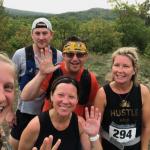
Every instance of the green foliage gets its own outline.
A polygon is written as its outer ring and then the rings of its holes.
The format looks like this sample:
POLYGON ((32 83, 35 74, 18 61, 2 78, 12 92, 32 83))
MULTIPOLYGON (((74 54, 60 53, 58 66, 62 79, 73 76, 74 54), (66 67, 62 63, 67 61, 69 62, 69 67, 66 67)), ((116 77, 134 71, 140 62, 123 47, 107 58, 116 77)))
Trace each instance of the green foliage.
POLYGON ((145 49, 144 54, 144 55, 149 57, 150 59, 150 42, 145 49))
POLYGON ((114 6, 114 10, 118 15, 118 17, 116 21, 116 30, 121 33, 122 33, 123 36, 122 37, 121 42, 123 46, 134 46, 138 47, 141 53, 144 53, 144 50, 149 42, 150 42, 150 38, 148 32, 148 21, 146 24, 148 12, 150 5, 149 0, 147 0, 141 4, 133 5, 129 5, 128 3, 121 0, 110 0, 110 1, 114 6))
POLYGON ((94 19, 85 23, 81 24, 80 29, 80 33, 83 38, 86 39, 87 43, 89 46, 89 50, 95 52, 107 53, 108 52, 113 50, 113 48, 120 46, 120 40, 121 34, 118 32, 116 32, 114 27, 112 23, 110 22, 108 22, 99 18, 100 19, 94 19))
MULTIPOLYGON (((53 30, 55 31, 54 38, 51 44, 55 47, 61 50, 62 48, 63 42, 66 38, 70 36, 75 35, 79 36, 87 42, 88 47, 89 51, 97 53, 106 53, 110 52, 118 47, 125 46, 135 46, 139 48, 141 52, 146 54, 144 55, 149 55, 150 31, 148 24, 146 24, 145 19, 149 5, 148 0, 146 0, 146 3, 135 5, 131 5, 131 6, 126 3, 124 3, 120 0, 110 0, 114 5, 114 13, 110 10, 100 9, 97 8, 88 10, 89 11, 84 11, 73 13, 65 13, 57 15, 51 14, 47 14, 47 18, 51 21, 53 26, 53 30), (146 11, 143 11, 145 7, 146 11)), ((39 17, 39 12, 37 16, 32 12, 30 12, 30 16, 24 12, 25 16, 19 16, 19 11, 15 10, 17 14, 13 15, 8 14, 3 7, 0 7, 0 12, 1 10, 0 17, 1 20, 0 25, 0 50, 5 50, 9 55, 13 54, 16 49, 26 46, 32 43, 30 32, 32 22, 35 18, 39 17)), ((45 15, 41 13, 41 18, 45 15)))
POLYGON ((123 35, 121 41, 123 46, 134 46, 138 47, 141 51, 141 52, 145 49, 148 39, 147 32, 147 28, 145 26, 144 22, 140 18, 134 17, 130 16, 132 17, 126 17, 122 20, 118 19, 116 23, 116 28, 118 32, 123 33, 123 35))

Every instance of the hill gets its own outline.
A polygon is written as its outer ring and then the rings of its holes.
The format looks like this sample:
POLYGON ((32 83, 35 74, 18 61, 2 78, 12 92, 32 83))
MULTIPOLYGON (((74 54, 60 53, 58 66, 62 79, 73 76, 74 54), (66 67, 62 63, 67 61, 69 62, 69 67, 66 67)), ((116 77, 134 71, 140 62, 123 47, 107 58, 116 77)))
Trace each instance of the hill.
POLYGON ((98 18, 100 17, 107 20, 111 20, 115 18, 117 16, 111 11, 113 10, 107 9, 98 8, 94 8, 84 11, 72 12, 68 12, 60 14, 54 14, 38 12, 27 11, 15 9, 7 8, 5 6, 5 11, 11 16, 38 16, 38 17, 41 16, 47 17, 54 16, 63 18, 72 17, 73 17, 78 20, 89 20, 94 18, 98 18))
POLYGON ((7 13, 11 16, 46 16, 44 17, 51 15, 48 13, 37 12, 29 11, 21 10, 9 8, 6 7, 4 8, 7 13))
POLYGON ((60 17, 65 18, 72 16, 77 19, 80 20, 89 20, 95 18, 102 18, 108 20, 112 20, 117 16, 111 11, 113 10, 107 9, 97 8, 93 8, 85 11, 73 12, 63 13, 56 16, 60 17))

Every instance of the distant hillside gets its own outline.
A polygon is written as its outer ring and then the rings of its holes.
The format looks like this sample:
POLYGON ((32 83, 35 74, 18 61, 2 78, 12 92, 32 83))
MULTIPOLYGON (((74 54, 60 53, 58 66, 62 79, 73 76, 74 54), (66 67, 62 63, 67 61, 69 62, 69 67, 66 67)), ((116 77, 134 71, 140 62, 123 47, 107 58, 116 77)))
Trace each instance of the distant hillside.
POLYGON ((83 20, 89 20, 95 18, 101 17, 101 18, 109 20, 114 20, 112 19, 116 18, 116 16, 114 12, 111 11, 113 10, 107 9, 97 8, 93 8, 85 11, 73 12, 63 13, 56 16, 58 16, 66 18, 70 16, 72 16, 76 18, 76 19, 83 20))
POLYGON ((111 11, 113 10, 98 8, 93 8, 85 11, 71 12, 64 13, 60 14, 56 14, 44 13, 38 12, 26 11, 14 9, 9 8, 5 8, 5 10, 9 15, 14 16, 44 16, 46 17, 55 16, 63 18, 67 19, 65 18, 70 17, 74 17, 75 19, 82 20, 89 20, 93 18, 97 18, 100 17, 104 19, 111 20, 112 20, 117 16, 111 11))
POLYGON ((8 8, 5 7, 5 10, 9 15, 14 16, 49 16, 50 14, 49 13, 35 12, 30 11, 20 10, 16 9, 8 8))

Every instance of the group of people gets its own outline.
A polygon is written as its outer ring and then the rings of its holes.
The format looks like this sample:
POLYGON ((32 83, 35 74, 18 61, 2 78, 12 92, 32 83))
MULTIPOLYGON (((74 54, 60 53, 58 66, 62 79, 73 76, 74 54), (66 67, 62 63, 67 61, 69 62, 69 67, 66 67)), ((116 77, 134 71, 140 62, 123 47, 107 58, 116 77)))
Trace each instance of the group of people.
POLYGON ((0 78, 0 92, 1 96, 0 103, 1 107, 0 118, 1 123, 5 119, 12 127, 9 138, 9 142, 14 150, 34 150, 38 149, 43 150, 54 150, 58 149, 62 150, 69 149, 79 150, 83 149, 88 150, 105 150, 109 149, 114 150, 148 150, 150 135, 150 91, 146 86, 138 82, 137 76, 138 72, 138 61, 137 48, 133 47, 123 47, 116 50, 112 55, 111 74, 107 80, 108 83, 101 88, 94 73, 84 68, 84 65, 88 58, 88 50, 84 41, 74 35, 65 40, 62 51, 60 51, 50 45, 54 34, 51 23, 45 18, 38 18, 33 22, 31 30, 31 35, 34 43, 30 46, 22 48, 16 51, 12 59, 12 61, 2 54, 0 56, 1 71, 0 78), (17 76, 20 92, 18 102, 17 110, 14 116, 12 109, 13 102, 15 98, 15 88, 16 78, 17 76))

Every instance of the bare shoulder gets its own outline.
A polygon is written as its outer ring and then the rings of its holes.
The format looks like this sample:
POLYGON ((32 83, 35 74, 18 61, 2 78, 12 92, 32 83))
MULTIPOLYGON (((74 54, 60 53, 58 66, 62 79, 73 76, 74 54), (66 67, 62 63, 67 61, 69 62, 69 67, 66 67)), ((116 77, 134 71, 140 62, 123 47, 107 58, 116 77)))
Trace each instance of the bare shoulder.
POLYGON ((38 133, 40 129, 40 124, 38 116, 37 116, 33 118, 28 124, 26 128, 26 130, 28 130, 31 134, 31 132, 34 133, 38 133))
POLYGON ((145 94, 150 93, 150 90, 146 85, 140 84, 142 94, 145 94))
POLYGON ((38 117, 34 117, 29 123, 25 129, 24 130, 21 136, 19 143, 19 149, 17 150, 20 150, 25 149, 23 150, 31 149, 34 145, 35 142, 38 137, 40 128, 39 121, 38 117))
POLYGON ((100 108, 101 112, 106 105, 106 101, 107 103, 106 99, 106 95, 103 87, 101 87, 98 91, 95 99, 94 106, 100 108))
POLYGON ((103 98, 107 97, 106 96, 105 92, 103 87, 102 86, 99 90, 100 96, 103 98))
POLYGON ((142 84, 140 84, 141 90, 142 99, 142 103, 146 103, 150 101, 150 91, 148 87, 142 84))

